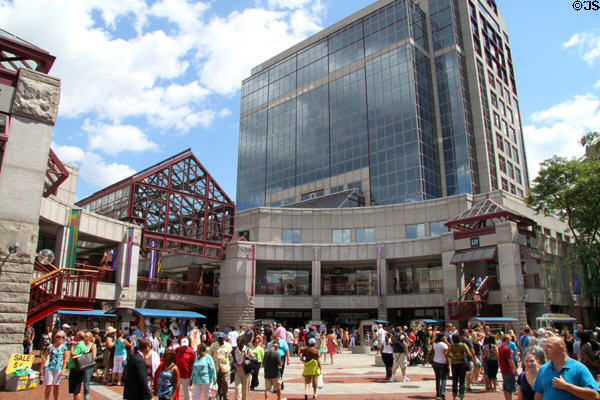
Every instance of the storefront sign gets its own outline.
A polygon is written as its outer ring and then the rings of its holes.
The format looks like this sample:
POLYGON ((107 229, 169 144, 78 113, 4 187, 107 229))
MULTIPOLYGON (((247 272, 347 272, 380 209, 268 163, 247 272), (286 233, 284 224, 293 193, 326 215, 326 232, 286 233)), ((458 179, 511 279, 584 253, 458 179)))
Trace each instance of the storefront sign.
POLYGON ((470 238, 470 244, 471 248, 476 248, 480 246, 480 238, 478 237, 474 237, 470 238))
POLYGON ((20 367, 22 366, 26 366, 30 368, 32 367, 35 356, 34 355, 16 354, 12 354, 10 357, 9 362, 6 369, 6 374, 10 374, 20 367))

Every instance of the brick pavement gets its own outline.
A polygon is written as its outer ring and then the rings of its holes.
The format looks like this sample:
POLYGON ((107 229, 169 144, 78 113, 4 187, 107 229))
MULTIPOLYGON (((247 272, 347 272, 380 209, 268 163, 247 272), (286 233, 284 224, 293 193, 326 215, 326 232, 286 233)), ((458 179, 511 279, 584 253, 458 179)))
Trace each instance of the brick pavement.
MULTIPOLYGON (((381 367, 375 367, 374 354, 368 355, 355 355, 345 352, 336 356, 336 364, 332 366, 326 363, 323 368, 325 387, 318 391, 319 399, 323 400, 334 399, 362 400, 379 399, 435 399, 435 380, 431 366, 413 366, 406 369, 410 382, 384 382, 385 369, 381 367)), ((292 358, 291 364, 287 367, 284 375, 285 389, 282 396, 290 400, 304 400, 304 385, 301 375, 302 365, 297 358, 292 358)), ((116 400, 122 398, 122 387, 93 385, 92 384, 92 400, 116 400)), ((0 400, 18 400, 43 399, 43 386, 23 392, 0 392, 0 400)), ((465 399, 504 399, 501 392, 491 393, 485 392, 482 385, 474 385, 472 393, 466 393, 465 399)), ((264 400, 261 369, 261 384, 258 391, 251 392, 249 400, 264 400)), ((65 400, 71 399, 67 389, 67 380, 61 384, 59 400, 65 400)), ((447 398, 451 398, 451 380, 448 379, 447 398)), ((230 386, 230 398, 233 399, 233 386, 230 386)), ((275 399, 275 395, 270 395, 269 399, 275 399)))

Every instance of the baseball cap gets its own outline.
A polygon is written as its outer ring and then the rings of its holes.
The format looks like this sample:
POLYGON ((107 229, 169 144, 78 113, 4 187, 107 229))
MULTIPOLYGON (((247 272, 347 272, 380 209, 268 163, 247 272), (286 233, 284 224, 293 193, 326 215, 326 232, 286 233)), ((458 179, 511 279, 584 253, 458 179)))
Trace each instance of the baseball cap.
POLYGON ((189 346, 189 340, 187 338, 183 338, 181 341, 181 346, 189 346))
POLYGON ((310 338, 308 342, 309 346, 310 345, 316 344, 316 339, 314 338, 310 338))
POLYGON ((225 336, 226 336, 224 332, 219 332, 218 334, 218 338, 225 338, 225 336))
POLYGON ((65 323, 65 324, 62 325, 62 328, 65 329, 65 328, 68 329, 71 327, 69 325, 65 323))

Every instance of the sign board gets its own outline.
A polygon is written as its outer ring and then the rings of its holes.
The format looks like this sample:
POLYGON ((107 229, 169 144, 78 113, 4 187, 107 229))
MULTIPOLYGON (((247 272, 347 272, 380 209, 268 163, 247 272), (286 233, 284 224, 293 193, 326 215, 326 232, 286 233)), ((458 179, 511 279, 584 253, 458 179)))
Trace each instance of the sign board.
POLYGON ((10 357, 9 362, 6 369, 6 374, 10 374, 20 367, 24 365, 30 368, 32 367, 35 356, 31 354, 32 355, 18 354, 12 354, 10 357))
POLYGON ((478 237, 474 237, 470 238, 470 244, 471 248, 478 248, 480 245, 480 238, 478 237))

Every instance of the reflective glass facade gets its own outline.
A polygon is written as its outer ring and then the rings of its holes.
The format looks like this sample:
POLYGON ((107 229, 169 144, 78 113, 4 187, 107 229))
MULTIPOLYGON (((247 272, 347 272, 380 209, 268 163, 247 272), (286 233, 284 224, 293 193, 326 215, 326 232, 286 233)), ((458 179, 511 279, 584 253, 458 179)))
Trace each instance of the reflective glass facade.
POLYGON ((496 93, 499 128, 510 141, 509 152, 504 158, 512 160, 512 176, 504 176, 522 192, 528 185, 512 65, 509 48, 502 43, 509 36, 497 22, 497 29, 489 21, 497 11, 493 0, 474 3, 468 0, 379 0, 380 7, 370 12, 359 12, 338 29, 331 28, 253 69, 252 75, 243 82, 242 92, 238 170, 237 207, 243 209, 300 200, 302 194, 321 189, 326 194, 346 189, 358 183, 367 200, 367 206, 417 201, 464 193, 477 193, 498 188, 497 151, 492 120, 493 111, 486 77, 492 73, 495 87, 501 85, 502 94, 496 93), (471 32, 462 32, 460 20, 471 19, 471 32), (481 68, 479 83, 466 78, 477 74, 481 68), (485 25, 486 33, 481 32, 480 25, 485 25))

